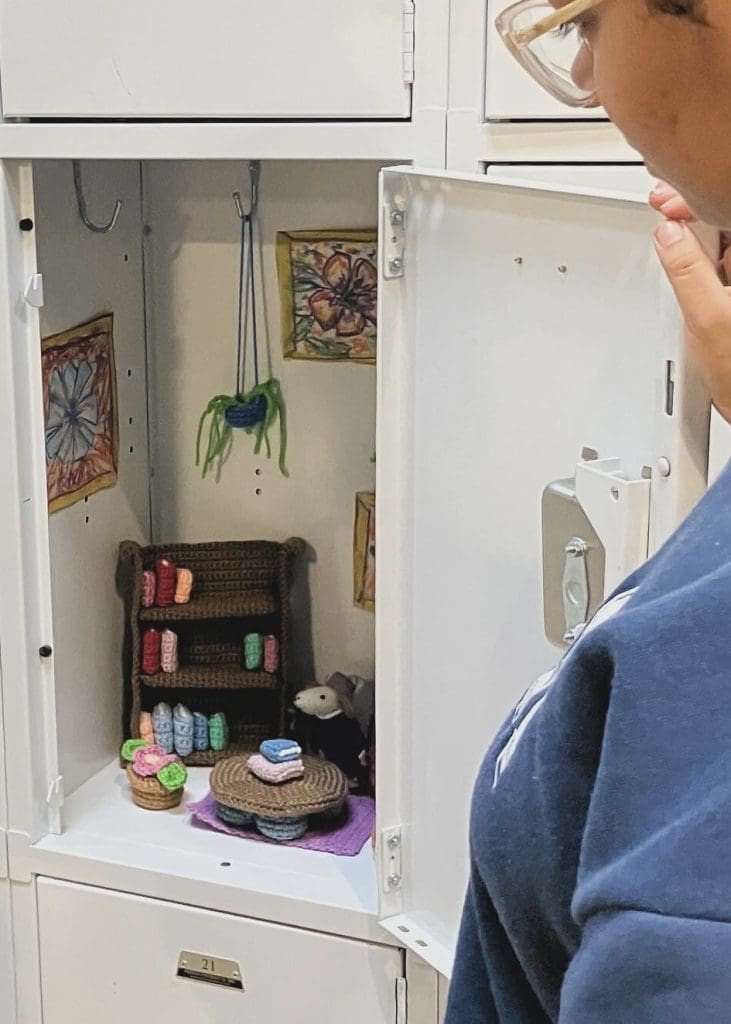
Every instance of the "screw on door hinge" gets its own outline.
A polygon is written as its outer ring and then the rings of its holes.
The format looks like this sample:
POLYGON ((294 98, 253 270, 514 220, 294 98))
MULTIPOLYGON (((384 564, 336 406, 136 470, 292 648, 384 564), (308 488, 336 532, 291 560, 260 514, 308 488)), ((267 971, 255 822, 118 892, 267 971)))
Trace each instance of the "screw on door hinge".
POLYGON ((44 644, 39 649, 39 653, 40 657, 46 659, 51 657, 53 653, 53 649, 50 645, 44 644))

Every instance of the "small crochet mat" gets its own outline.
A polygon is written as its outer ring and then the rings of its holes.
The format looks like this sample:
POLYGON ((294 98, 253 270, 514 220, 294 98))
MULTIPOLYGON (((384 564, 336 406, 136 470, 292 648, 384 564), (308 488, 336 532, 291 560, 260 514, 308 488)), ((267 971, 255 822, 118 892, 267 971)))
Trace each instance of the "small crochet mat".
MULTIPOLYGON (((335 818, 314 817, 310 820, 308 832, 300 839, 275 843, 277 845, 349 857, 357 856, 371 837, 375 822, 375 803, 372 798, 348 796, 343 814, 335 818)), ((188 806, 195 824, 208 827, 225 834, 258 842, 273 843, 255 830, 251 823, 247 826, 238 826, 224 822, 219 817, 214 796, 209 793, 205 798, 188 806)))
POLYGON ((248 766, 248 757, 237 756, 220 761, 213 769, 210 780, 211 791, 216 801, 228 807, 273 819, 301 817, 323 813, 340 806, 348 794, 349 789, 346 777, 338 767, 328 762, 309 757, 303 757, 305 773, 303 778, 277 785, 262 781, 252 774, 248 766))

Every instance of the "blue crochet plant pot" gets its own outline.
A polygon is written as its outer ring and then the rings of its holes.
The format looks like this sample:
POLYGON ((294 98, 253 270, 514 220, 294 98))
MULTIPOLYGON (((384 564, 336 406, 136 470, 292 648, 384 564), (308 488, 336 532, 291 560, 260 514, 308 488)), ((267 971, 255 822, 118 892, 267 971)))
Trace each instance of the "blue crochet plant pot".
POLYGON ((234 428, 242 428, 253 427, 264 421, 266 416, 267 404, 264 395, 258 395, 247 403, 238 402, 225 410, 225 419, 228 425, 234 428))

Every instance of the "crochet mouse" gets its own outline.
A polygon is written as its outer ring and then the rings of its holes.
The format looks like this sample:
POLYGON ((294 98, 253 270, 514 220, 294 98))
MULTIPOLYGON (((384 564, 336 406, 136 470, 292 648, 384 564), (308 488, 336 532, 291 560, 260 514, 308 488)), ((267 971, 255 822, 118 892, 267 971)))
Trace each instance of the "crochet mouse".
POLYGON ((314 684, 299 692, 294 699, 295 706, 301 713, 312 717, 314 728, 314 741, 324 757, 339 767, 353 784, 360 784, 363 780, 363 757, 366 747, 366 741, 356 718, 352 702, 347 694, 329 683, 324 686, 314 684))

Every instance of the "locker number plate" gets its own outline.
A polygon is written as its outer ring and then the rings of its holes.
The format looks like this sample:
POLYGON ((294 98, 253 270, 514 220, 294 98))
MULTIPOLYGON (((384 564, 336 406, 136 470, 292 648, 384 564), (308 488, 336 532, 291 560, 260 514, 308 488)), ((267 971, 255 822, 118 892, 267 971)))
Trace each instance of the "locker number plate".
POLYGON ((216 957, 187 951, 182 951, 179 957, 177 972, 178 977, 211 984, 233 989, 244 990, 241 972, 237 962, 216 957))

